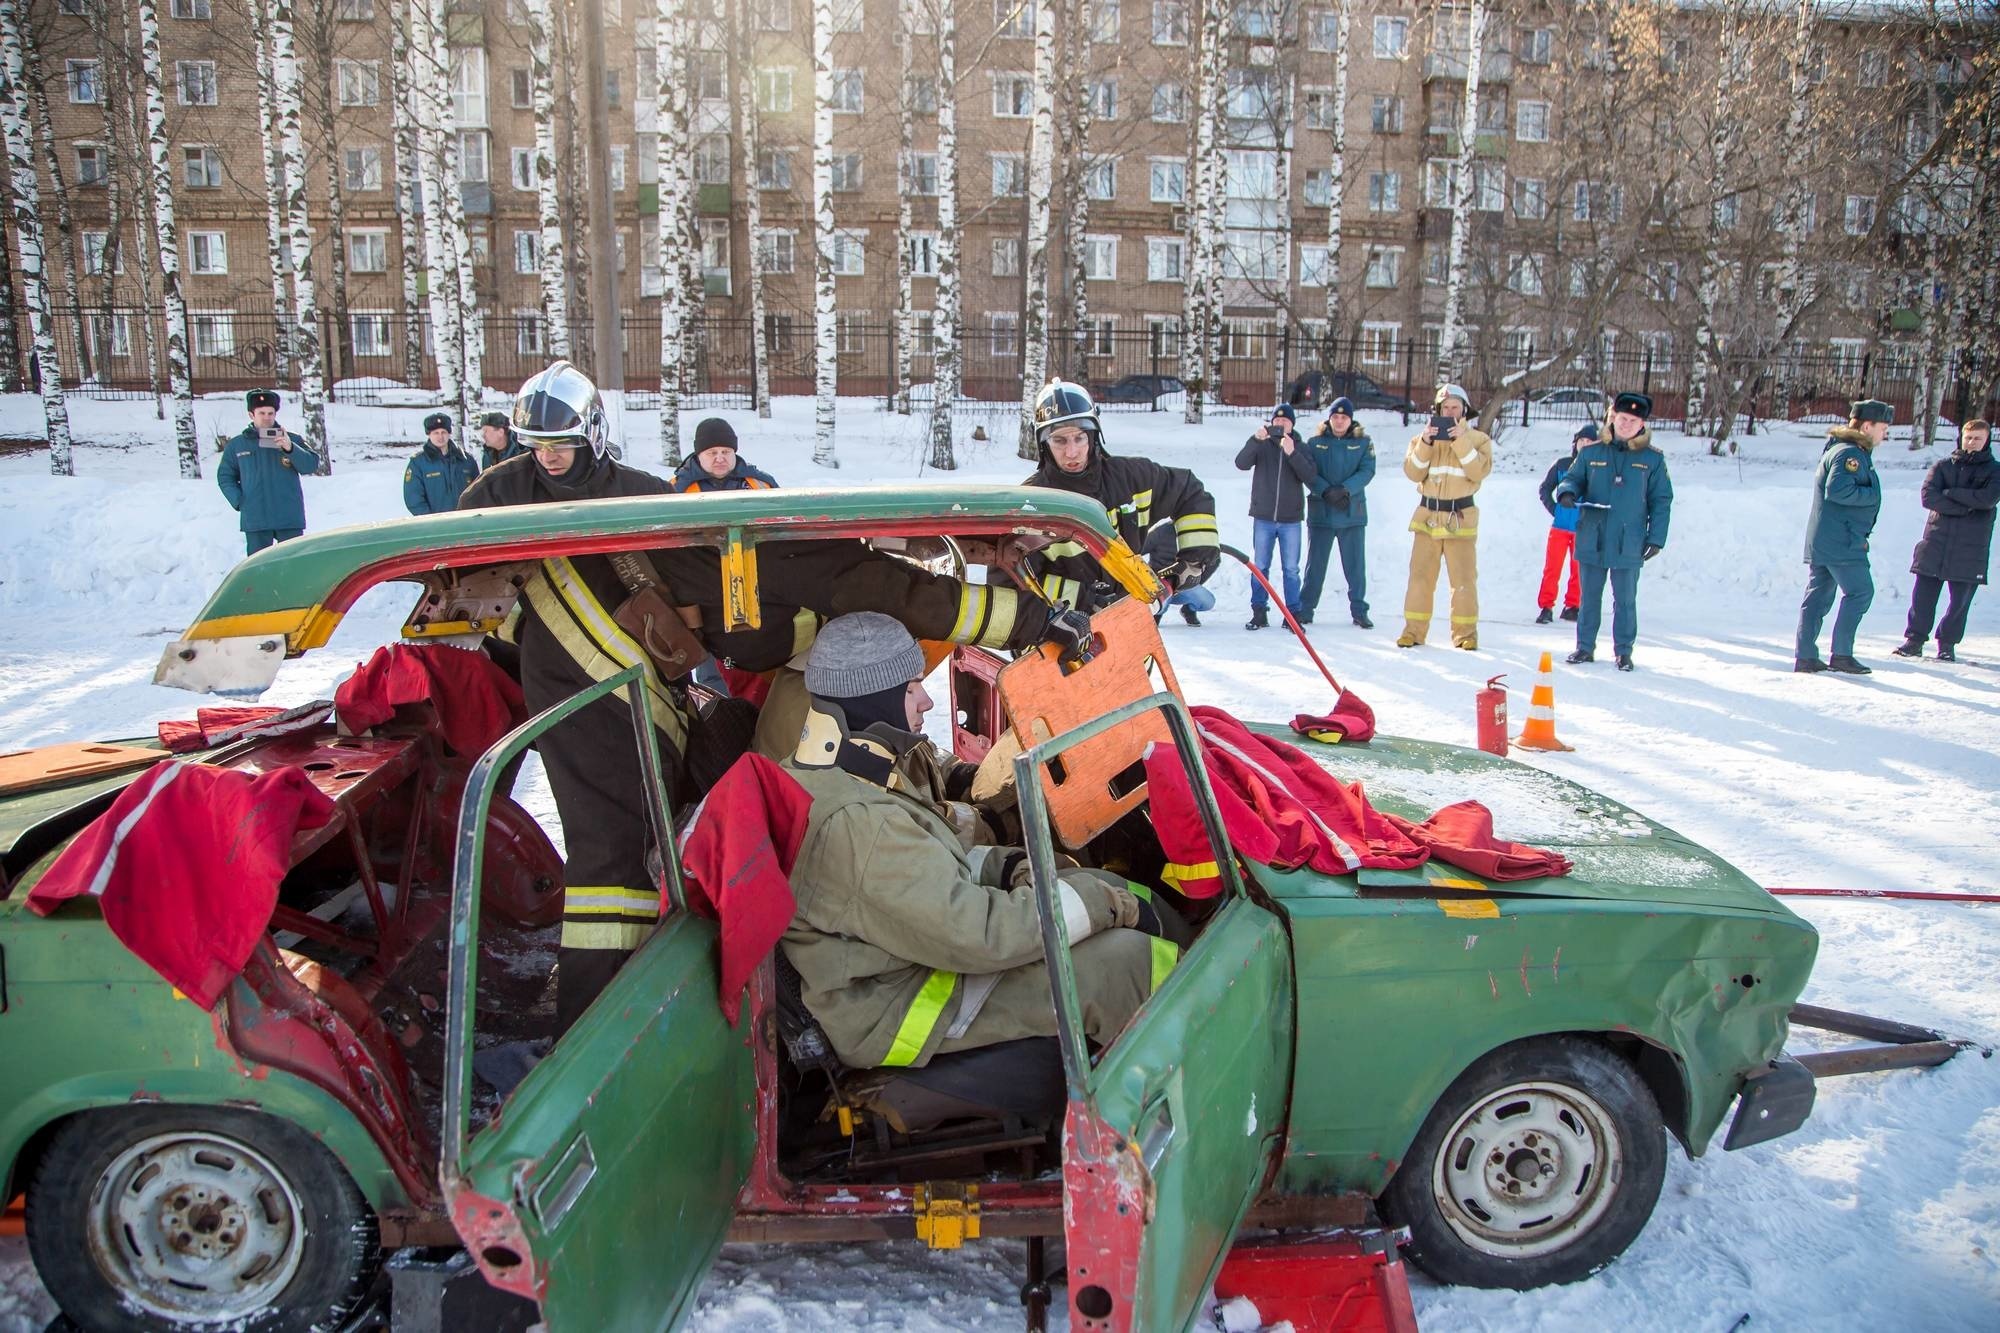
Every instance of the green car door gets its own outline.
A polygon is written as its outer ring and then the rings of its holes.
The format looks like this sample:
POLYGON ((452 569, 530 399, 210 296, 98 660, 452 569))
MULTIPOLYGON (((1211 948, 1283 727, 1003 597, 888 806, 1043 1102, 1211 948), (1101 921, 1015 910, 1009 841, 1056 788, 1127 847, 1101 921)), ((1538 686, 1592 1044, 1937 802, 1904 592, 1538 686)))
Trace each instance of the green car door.
MULTIPOLYGON (((469 1134, 471 1026, 467 997, 475 993, 478 840, 496 775, 541 732, 606 693, 634 685, 639 669, 631 668, 531 719, 487 753, 473 771, 462 817, 452 927, 452 1048, 448 1059, 442 1183, 454 1226, 491 1284, 539 1302, 549 1333, 673 1329, 684 1322, 730 1223, 755 1147, 754 1072, 747 1026, 732 1030, 720 1012, 717 926, 685 911, 671 838, 657 839, 668 851, 667 881, 676 891, 661 925, 477 1134, 469 1134)), ((659 830, 669 828, 650 728, 641 725, 639 742, 659 830)))
POLYGON ((1073 1327, 1079 1330, 1185 1330, 1192 1322, 1236 1231, 1282 1148, 1293 1070, 1294 993, 1289 937, 1281 918, 1246 895, 1199 761, 1192 725, 1178 698, 1158 693, 1045 743, 1016 758, 1017 782, 1054 988, 1069 1097, 1064 1149, 1065 1217, 1073 1327), (1163 941, 1152 995, 1120 1036, 1093 1063, 1086 1043, 1063 915, 1055 906, 1056 865, 1037 768, 1070 747, 1154 709, 1165 710, 1223 875, 1225 900, 1177 962, 1163 941))

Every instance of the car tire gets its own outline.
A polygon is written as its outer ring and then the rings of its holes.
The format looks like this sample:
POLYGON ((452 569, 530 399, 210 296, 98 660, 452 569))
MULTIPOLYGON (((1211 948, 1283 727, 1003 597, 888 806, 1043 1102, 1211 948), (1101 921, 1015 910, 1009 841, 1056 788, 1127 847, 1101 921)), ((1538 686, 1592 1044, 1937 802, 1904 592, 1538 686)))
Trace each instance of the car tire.
POLYGON ((64 1122, 48 1143, 27 1193, 27 1230, 31 1256, 47 1291, 77 1328, 94 1331, 144 1328, 186 1333, 227 1328, 248 1333, 298 1333, 341 1326, 374 1288, 380 1261, 375 1216, 341 1165, 323 1145, 294 1124, 255 1112, 212 1106, 142 1105, 81 1113, 64 1122))
POLYGON ((1666 1143, 1662 1117, 1652 1092, 1629 1063, 1603 1045, 1577 1037, 1548 1037, 1515 1043, 1487 1054, 1456 1079, 1434 1106, 1380 1202, 1387 1219, 1411 1231, 1406 1253, 1423 1271, 1440 1282, 1476 1287, 1522 1290, 1585 1279, 1613 1261, 1639 1236, 1656 1205, 1664 1175, 1666 1143))

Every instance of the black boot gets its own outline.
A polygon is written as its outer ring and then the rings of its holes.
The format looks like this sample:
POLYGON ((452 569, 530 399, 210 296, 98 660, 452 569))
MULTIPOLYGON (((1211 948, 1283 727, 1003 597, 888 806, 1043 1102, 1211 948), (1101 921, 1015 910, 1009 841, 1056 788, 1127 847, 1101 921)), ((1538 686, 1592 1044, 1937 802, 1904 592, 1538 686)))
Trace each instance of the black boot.
POLYGON ((1551 608, 1540 608, 1539 613, 1534 623, 1538 625, 1544 625, 1552 623, 1554 619, 1554 614, 1551 608))
POLYGON ((1616 654, 1615 659, 1616 668, 1621 671, 1630 672, 1634 670, 1633 658, 1628 654, 1616 654))
POLYGON ((1180 609, 1181 615, 1185 623, 1191 626, 1200 626, 1201 622, 1195 609, 1191 606, 1183 605, 1180 609))
POLYGON ((1567 655, 1564 660, 1569 664, 1578 664, 1594 662, 1594 653, 1587 650, 1578 649, 1567 655))
POLYGON ((1956 662, 1954 647, 1939 645, 1934 660, 1942 662, 1956 662))
POLYGON ((1561 612, 1559 617, 1561 621, 1570 622, 1574 622, 1578 620, 1579 614, 1579 608, 1571 607, 1566 607, 1561 612))
POLYGON ((1363 629, 1371 629, 1374 627, 1371 619, 1365 613, 1355 614, 1352 618, 1352 623, 1356 626, 1363 629))
POLYGON ((1903 643, 1891 650, 1893 655, 1906 658, 1921 658, 1923 643, 1921 639, 1906 639, 1903 643))
POLYGON ((1251 617, 1245 626, 1246 630, 1257 630, 1268 627, 1269 622, 1266 607, 1255 607, 1252 611, 1251 617))
POLYGON ((1860 663, 1852 655, 1831 655, 1827 663, 1827 669, 1836 673, 1861 675, 1872 674, 1872 669, 1860 663))
POLYGON ((1799 658, 1795 660, 1794 672, 1807 674, 1824 672, 1829 669, 1828 664, 1815 658, 1799 658))
POLYGON ((1295 613, 1294 618, 1301 627, 1309 625, 1313 623, 1313 612, 1308 610, 1295 613))

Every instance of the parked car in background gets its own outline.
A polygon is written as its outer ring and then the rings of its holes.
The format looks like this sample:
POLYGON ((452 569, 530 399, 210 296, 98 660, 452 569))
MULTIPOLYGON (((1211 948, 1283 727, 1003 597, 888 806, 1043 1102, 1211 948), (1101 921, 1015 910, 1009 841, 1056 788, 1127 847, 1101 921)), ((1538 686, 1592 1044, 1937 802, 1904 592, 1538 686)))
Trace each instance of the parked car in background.
POLYGON ((1294 379, 1288 389, 1286 399, 1294 408, 1322 410, 1337 397, 1345 396, 1352 399, 1357 408, 1407 412, 1418 412, 1418 406, 1408 397, 1384 388, 1367 375, 1358 372, 1310 370, 1294 379))
POLYGON ((1142 405, 1153 408, 1165 406, 1158 401, 1164 396, 1182 394, 1185 390, 1185 383, 1177 376, 1161 374, 1132 374, 1094 390, 1094 397, 1099 404, 1142 405))
POLYGON ((1529 419, 1566 420, 1598 420, 1604 417, 1608 395, 1600 389, 1578 386, 1555 386, 1535 391, 1527 396, 1529 419))

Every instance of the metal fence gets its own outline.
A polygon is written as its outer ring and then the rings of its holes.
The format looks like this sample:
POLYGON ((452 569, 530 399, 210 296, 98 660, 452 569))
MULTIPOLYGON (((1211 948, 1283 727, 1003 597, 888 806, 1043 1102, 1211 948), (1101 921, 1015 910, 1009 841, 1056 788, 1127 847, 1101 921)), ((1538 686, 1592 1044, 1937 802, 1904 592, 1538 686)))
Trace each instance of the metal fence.
MULTIPOLYGON (((1269 320, 1227 320, 1221 340, 1222 360, 1208 410, 1262 412, 1279 393, 1302 408, 1321 409, 1336 395, 1352 396, 1362 408, 1427 412, 1438 380, 1435 354, 1423 342, 1388 338, 1318 339, 1275 329, 1269 320)), ((1722 368, 1725 382, 1750 386, 1739 409, 1740 425, 1752 431, 1761 420, 1836 420, 1855 396, 1884 398, 1909 422, 1922 384, 1913 348, 1885 343, 1868 350, 1817 350, 1722 368)), ((1105 412, 1183 410, 1178 322, 1163 319, 1143 328, 1055 328, 1050 337, 1049 372, 1089 385, 1105 412)), ((395 311, 353 310, 345 321, 324 312, 319 332, 329 398, 340 403, 415 405, 435 399, 438 381, 425 314, 416 316, 419 349, 414 377, 407 373, 404 316, 395 311)), ((1598 419, 1611 395, 1633 389, 1651 395, 1656 421, 1683 422, 1692 364, 1651 346, 1584 355, 1534 376, 1540 387, 1507 407, 1509 421, 1598 419)), ((80 329, 70 314, 58 312, 54 327, 65 384, 74 395, 101 399, 148 398, 158 390, 148 370, 147 329, 156 348, 164 345, 163 317, 158 309, 86 309, 80 329)), ((293 326, 265 310, 190 310, 189 339, 195 392, 237 392, 297 377, 278 374, 283 344, 293 326)), ((678 370, 682 403, 691 408, 748 407, 757 368, 750 319, 707 315, 692 322, 678 370)), ((960 410, 1006 414, 1021 398, 1023 356, 1018 326, 968 327, 962 345, 960 410)), ((842 317, 836 341, 838 394, 892 400, 898 380, 896 327, 842 317)), ((532 314, 482 316, 484 384, 510 391, 550 360, 547 324, 532 314)), ((779 311, 766 316, 766 356, 773 395, 810 395, 816 386, 811 312, 779 311)), ((658 405, 661 331, 656 317, 626 316, 623 321, 627 402, 642 409, 658 405)), ((1945 417, 2000 416, 1994 370, 1955 356, 1944 399, 1945 417)), ((1464 377, 1481 408, 1539 356, 1531 342, 1480 357, 1464 377)), ((911 354, 911 398, 928 405, 935 366, 927 328, 921 323, 911 354)), ((572 356, 588 368, 591 330, 580 321, 571 331, 572 356)))

